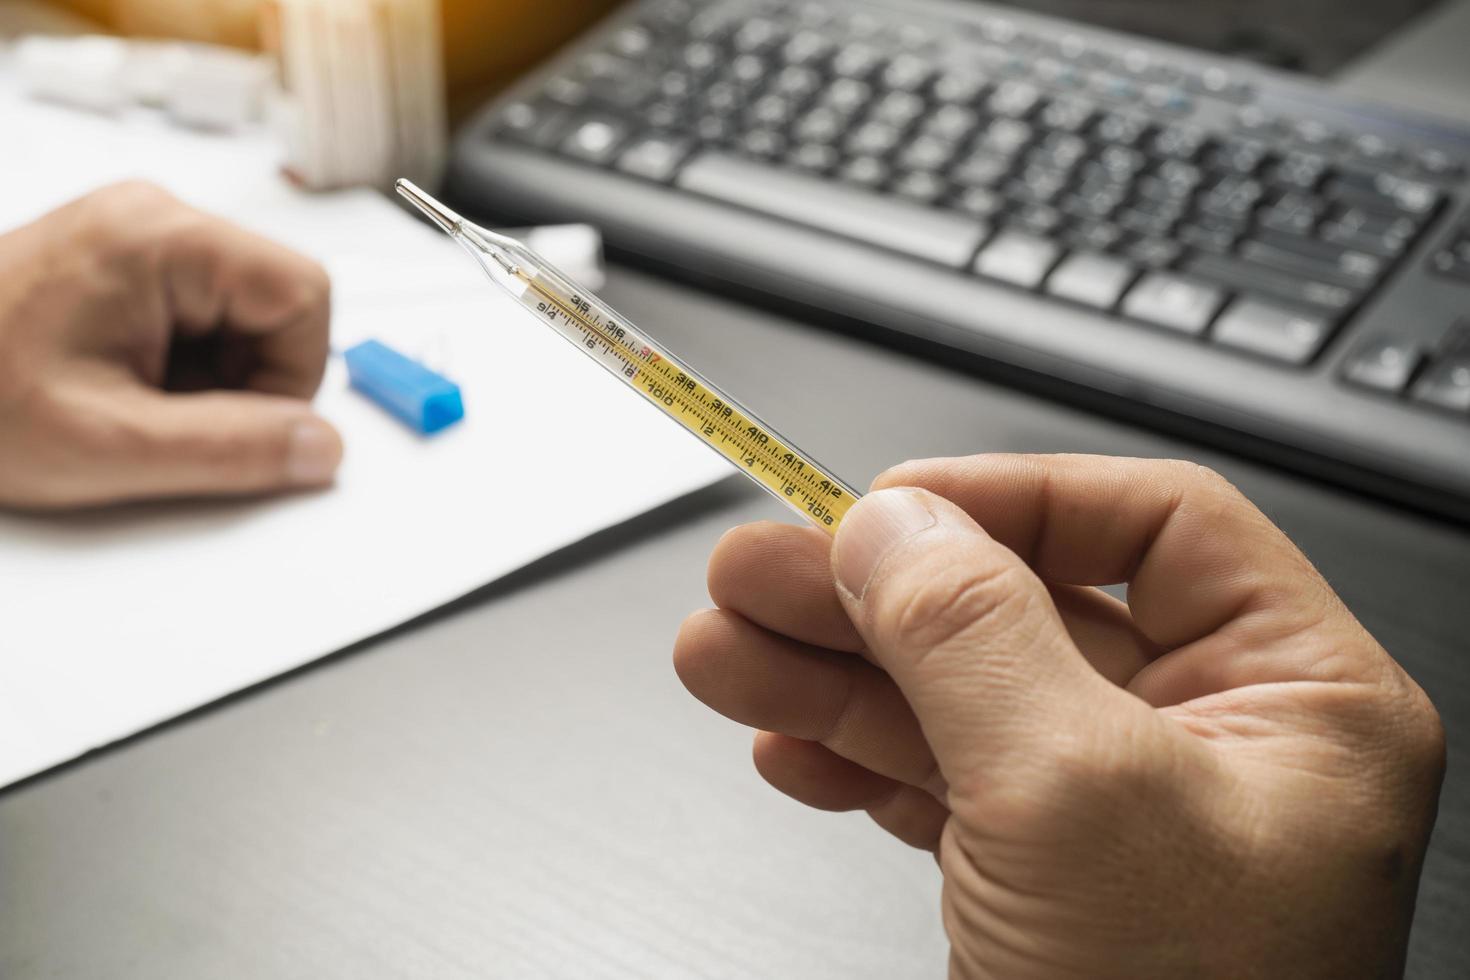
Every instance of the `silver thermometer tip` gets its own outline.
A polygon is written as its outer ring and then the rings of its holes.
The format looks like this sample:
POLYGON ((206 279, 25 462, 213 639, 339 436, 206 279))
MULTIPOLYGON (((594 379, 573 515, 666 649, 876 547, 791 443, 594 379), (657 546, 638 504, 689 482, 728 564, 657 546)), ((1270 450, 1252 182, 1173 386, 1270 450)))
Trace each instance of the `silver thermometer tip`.
POLYGON ((462 228, 464 221, 459 215, 422 190, 409 180, 399 178, 395 183, 395 188, 400 195, 409 201, 444 231, 452 235, 462 228))

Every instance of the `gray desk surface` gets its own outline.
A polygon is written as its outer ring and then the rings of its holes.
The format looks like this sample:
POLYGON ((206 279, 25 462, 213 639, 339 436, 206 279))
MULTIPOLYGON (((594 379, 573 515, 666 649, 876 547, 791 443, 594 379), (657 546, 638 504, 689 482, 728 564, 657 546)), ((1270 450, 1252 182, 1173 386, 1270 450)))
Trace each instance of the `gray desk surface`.
MULTIPOLYGON (((767 790, 748 763, 748 736, 688 699, 668 667, 668 644, 683 614, 705 603, 704 557, 726 526, 779 513, 759 492, 733 479, 535 565, 437 615, 0 795, 0 977, 32 978, 703 977, 881 978, 943 976, 946 950, 937 912, 938 876, 929 858, 890 842, 858 815, 813 814, 767 790)), ((726 384, 855 483, 904 457, 989 451, 1077 451, 1194 458, 1228 474, 1299 542, 1362 619, 1436 699, 1449 729, 1451 768, 1420 899, 1410 970, 1412 977, 1470 977, 1470 777, 1461 760, 1470 749, 1470 531, 1020 393, 916 358, 617 269, 608 297, 726 384), (822 410, 787 393, 782 382, 802 374, 828 380, 822 410), (748 351, 781 347, 788 362, 780 375, 753 364, 748 351)))

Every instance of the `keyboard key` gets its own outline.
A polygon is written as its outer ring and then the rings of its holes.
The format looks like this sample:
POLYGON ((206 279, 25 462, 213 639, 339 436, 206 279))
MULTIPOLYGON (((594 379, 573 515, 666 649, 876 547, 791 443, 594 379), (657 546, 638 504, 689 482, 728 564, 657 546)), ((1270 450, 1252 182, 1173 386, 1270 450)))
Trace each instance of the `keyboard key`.
POLYGON ((901 197, 923 204, 932 204, 936 202, 948 192, 948 184, 934 173, 922 170, 916 170, 907 173, 895 180, 889 190, 901 197))
POLYGON ((786 137, 777 131, 756 129, 747 132, 737 143, 737 148, 749 156, 767 160, 785 156, 789 145, 786 137))
POLYGON ((542 89, 542 94, 551 101, 568 108, 580 108, 586 105, 590 95, 587 83, 581 79, 566 74, 551 78, 542 89))
POLYGON ((1296 310, 1253 299, 1241 299, 1231 305, 1215 324, 1212 336, 1216 343, 1291 365, 1305 365, 1315 358, 1331 334, 1333 321, 1321 313, 1296 310))
POLYGON ((974 269, 979 274, 1029 289, 1038 287, 1061 255, 1061 249, 1052 240, 1017 231, 1005 231, 998 235, 976 258, 974 269))
POLYGON ((996 116, 1023 119, 1031 114, 1040 104, 1042 96, 1041 90, 1035 86, 1025 82, 1015 81, 1007 81, 998 86, 987 102, 987 109, 996 116))
POLYGON ((965 268, 986 234, 986 229, 974 219, 873 194, 860 189, 721 154, 706 153, 695 157, 679 174, 675 184, 686 191, 904 253, 955 268, 965 268))
POLYGON ((815 67, 823 63, 830 57, 836 46, 830 39, 818 32, 811 30, 803 30, 794 35, 781 50, 781 58, 789 65, 803 67, 815 67))
POLYGON ((1014 225, 1027 231, 1042 236, 1053 236, 1063 224, 1063 216, 1057 209, 1043 204, 1033 204, 1024 207, 1014 213, 1012 220, 1014 225))
POLYGON ((1374 235, 1408 240, 1415 236, 1421 224, 1417 218, 1399 214, 1391 214, 1358 207, 1339 207, 1332 217, 1332 221, 1347 230, 1374 235))
POLYGON ((994 191, 983 187, 967 187, 951 202, 954 208, 974 217, 988 219, 1000 212, 1005 206, 1004 198, 994 191))
POLYGON ((1007 158, 988 153, 974 153, 955 168, 952 177, 956 183, 968 187, 994 187, 1003 183, 1012 170, 1012 162, 1007 158))
POLYGON ((1470 228, 1462 228, 1439 248, 1430 259, 1429 268, 1440 275, 1470 282, 1470 228))
POLYGON ((923 99, 909 92, 895 91, 885 96, 874 105, 871 111, 871 118, 903 129, 907 128, 925 111, 926 105, 923 99))
POLYGON ((1078 247, 1102 252, 1115 249, 1124 238, 1121 228, 1110 222, 1100 221, 1083 221, 1074 225, 1067 234, 1068 241, 1078 247))
POLYGON ((987 79, 981 73, 958 69, 951 69, 940 75, 934 82, 932 89, 934 97, 941 102, 967 107, 975 104, 988 87, 987 79))
POLYGON ((1083 132, 1096 116, 1096 106, 1087 100, 1076 97, 1061 97, 1052 101, 1042 110, 1039 119, 1043 126, 1051 130, 1075 134, 1083 132))
POLYGON ((730 64, 726 78, 741 91, 748 94, 764 82, 769 70, 767 63, 761 58, 752 54, 743 54, 735 58, 730 64))
POLYGON ((635 60, 641 59, 647 55, 652 48, 654 39, 651 33, 644 28, 637 26, 630 26, 620 30, 614 35, 612 43, 612 50, 623 57, 635 60))
POLYGON ((871 87, 863 82, 848 78, 837 78, 827 89, 822 99, 823 103, 832 110, 846 116, 854 116, 863 110, 872 99, 873 91, 871 87))
POLYGON ((787 40, 786 31, 780 24, 765 18, 752 18, 744 23, 736 32, 733 38, 734 47, 738 51, 755 54, 763 53, 781 45, 787 40))
POLYGON ((717 68, 723 56, 721 49, 715 45, 706 41, 699 41, 687 45, 682 52, 681 59, 682 66, 697 77, 708 75, 717 68))
MULTIPOLYGON (((641 120, 656 130, 678 130, 685 120, 685 113, 682 107, 666 100, 659 100, 645 107, 641 113, 641 120)), ((726 138, 734 128, 720 116, 722 130, 713 137, 706 137, 700 132, 701 138, 726 138)))
POLYGON ((903 92, 917 92, 925 88, 936 73, 931 61, 914 55, 906 55, 897 56, 888 66, 882 76, 882 81, 888 88, 903 92))
POLYGON ((1102 118, 1098 123, 1095 131, 1098 138, 1104 142, 1129 147, 1134 147, 1141 143, 1152 128, 1146 118, 1120 113, 1110 113, 1102 118))
POLYGON ((822 174, 832 171, 842 161, 839 152, 832 146, 822 143, 804 143, 794 148, 789 155, 790 162, 799 169, 818 174, 822 174))
POLYGON ((599 165, 611 162, 628 135, 628 125, 622 121, 611 117, 590 117, 577 124, 562 142, 561 150, 568 155, 599 165))
POLYGON ((955 155, 957 148, 954 143, 934 137, 925 136, 912 141, 901 153, 899 159, 902 166, 916 170, 942 170, 949 166, 955 155))
POLYGON ((1007 183, 1005 189, 1007 195, 1019 202, 1030 204, 1050 204, 1059 198, 1067 183, 1067 178, 1065 174, 1035 166, 1026 169, 1018 178, 1007 183))
MULTIPOLYGON (((1188 195, 1194 192, 1205 180, 1204 172, 1197 166, 1180 160, 1170 159, 1160 163, 1156 169, 1156 176, 1173 195, 1188 195)), ((1216 182, 1209 193, 1220 193, 1226 188, 1226 181, 1216 182)), ((1238 178, 1227 178, 1227 180, 1239 182, 1228 186, 1235 188, 1244 185, 1238 178)))
POLYGON ((1092 221, 1106 219, 1115 214, 1127 195, 1126 187, 1117 185, 1084 185, 1074 192, 1063 196, 1059 205, 1065 212, 1084 221, 1092 221))
POLYGON ((795 106, 791 100, 781 95, 771 94, 761 97, 752 105, 748 113, 748 118, 754 125, 778 129, 782 128, 790 123, 795 112, 795 106))
POLYGON ((1227 226, 1212 226, 1200 223, 1191 223, 1180 226, 1176 231, 1175 235, 1180 244, 1206 252, 1223 255, 1232 252, 1239 237, 1239 232, 1227 226))
POLYGON ((1199 127, 1183 124, 1173 124, 1160 130, 1152 144, 1154 152, 1162 156, 1189 161, 1196 159, 1204 150, 1209 140, 1207 132, 1199 127))
POLYGON ((1224 292, 1214 286, 1172 274, 1155 272, 1147 275, 1127 294, 1122 307, 1123 314, 1136 320, 1195 336, 1202 336, 1226 299, 1224 292))
MULTIPOLYGON (((1146 239, 1164 240, 1169 236, 1181 217, 1182 205, 1172 207, 1166 206, 1161 207, 1153 202, 1136 201, 1133 205, 1117 213, 1114 220, 1122 227, 1146 239)), ((1167 261, 1171 261, 1178 253, 1178 248, 1175 244, 1167 261)), ((1163 264, 1154 262, 1148 264, 1163 264)))
POLYGON ((1228 218, 1240 219, 1252 213, 1265 194, 1265 188, 1258 181, 1248 178, 1229 176, 1219 180, 1203 194, 1196 205, 1201 212, 1228 218))
POLYGON ((1310 192, 1315 190, 1322 182, 1329 168, 1328 159, 1318 154, 1293 151, 1274 167, 1268 169, 1268 177, 1272 182, 1293 189, 1310 192))
POLYGON ((1047 280, 1046 291, 1054 296, 1103 310, 1113 309, 1138 272, 1129 263, 1113 257, 1096 253, 1080 252, 1071 255, 1060 264, 1047 280))
POLYGON ((1415 163, 1421 172, 1433 178, 1442 179, 1458 179, 1465 175, 1467 167, 1465 160, 1438 149, 1422 149, 1415 157, 1415 163))
POLYGON ((1406 387, 1423 360, 1423 350, 1418 344, 1404 340, 1379 338, 1358 349, 1348 360, 1344 369, 1344 378, 1353 384, 1391 395, 1400 394, 1406 387))
POLYGON ((1330 313, 1343 314, 1356 303, 1357 293, 1343 286, 1311 280, 1266 266, 1232 257, 1197 253, 1185 259, 1182 268, 1194 276, 1247 293, 1256 293, 1282 300, 1291 305, 1318 308, 1330 313))
POLYGON ((1384 272, 1385 262, 1376 255, 1351 250, 1323 241, 1261 230, 1254 238, 1241 243, 1240 254, 1245 258, 1288 271, 1300 271, 1309 277, 1359 288, 1371 286, 1384 272))
POLYGON ((542 149, 548 149, 559 144, 564 134, 569 117, 565 109, 550 102, 544 100, 536 102, 517 102, 506 107, 499 116, 498 135, 542 149))
POLYGON ((721 81, 712 85, 704 92, 700 101, 702 109, 707 112, 725 115, 732 115, 743 109, 746 103, 746 95, 735 85, 727 81, 721 81))
POLYGON ((811 98, 821 88, 822 78, 818 73, 808 68, 793 65, 785 68, 778 74, 772 85, 772 90, 799 103, 811 98))
POLYGON ((1252 139, 1232 138, 1224 141, 1208 157, 1209 163, 1214 168, 1241 176, 1255 176, 1270 158, 1270 147, 1265 141, 1252 139))
POLYGON ((972 110, 956 105, 942 105, 923 123, 923 130, 925 134, 959 143, 972 133, 978 125, 979 121, 977 114, 972 110))
POLYGON ((1087 157, 1089 148, 1085 140, 1074 135, 1060 132, 1054 132, 1047 136, 1030 154, 1032 162, 1069 174, 1087 157))
POLYGON ((879 158, 872 156, 859 156, 852 159, 840 169, 839 176, 846 181, 868 187, 877 187, 887 182, 891 174, 891 168, 879 158))
POLYGON ((1346 171, 1327 183, 1325 191, 1329 197, 1356 202, 1373 209, 1387 212, 1400 211, 1424 220, 1436 210, 1443 197, 1442 193, 1431 185, 1386 174, 1346 171))
POLYGON ((1111 180, 1130 180, 1147 166, 1147 158, 1137 150, 1119 145, 1111 145, 1104 148, 1096 160, 1100 168, 1111 180))
POLYGON ((1333 218, 1322 225, 1318 231, 1319 237, 1324 241, 1357 251, 1369 253, 1391 260, 1402 254, 1410 239, 1390 234, 1365 232, 1357 226, 1333 218))
POLYGON ((1418 403, 1465 415, 1470 415, 1470 357, 1444 359, 1432 365, 1413 386, 1410 395, 1418 403))
POLYGON ((621 112, 630 112, 638 109, 653 99, 657 93, 657 83, 655 79, 638 75, 631 75, 624 77, 612 78, 596 82, 591 91, 591 101, 602 107, 621 112))
POLYGON ((618 159, 617 166, 623 171, 655 181, 666 182, 672 179, 679 166, 692 150, 691 144, 685 140, 663 137, 647 137, 635 141, 618 159))
POLYGON ((812 110, 799 120, 793 130, 794 138, 800 141, 825 144, 835 142, 842 134, 846 128, 846 123, 842 117, 830 109, 821 107, 812 110))
POLYGON ((1258 213, 1257 220, 1263 228, 1283 233, 1301 236, 1310 235, 1326 211, 1326 203, 1320 199, 1292 192, 1278 197, 1275 202, 1258 213))
POLYGON ((835 74, 841 77, 861 81, 866 81, 874 76, 883 65, 883 55, 871 46, 860 43, 854 43, 841 48, 832 60, 832 69, 835 74))
POLYGON ((849 152, 858 155, 887 156, 896 148, 902 138, 902 132, 890 124, 879 122, 867 122, 858 127, 848 138, 846 145, 849 152))
POLYGON ((1162 268, 1173 264, 1179 257, 1182 252, 1182 247, 1178 242, 1170 238, 1150 237, 1141 237, 1130 242, 1123 248, 1123 253, 1138 264, 1151 268, 1162 268))
POLYGON ((1035 131, 1030 125, 1015 119, 998 118, 983 130, 977 145, 979 149, 1000 155, 1013 157, 1019 155, 1035 136, 1035 131))

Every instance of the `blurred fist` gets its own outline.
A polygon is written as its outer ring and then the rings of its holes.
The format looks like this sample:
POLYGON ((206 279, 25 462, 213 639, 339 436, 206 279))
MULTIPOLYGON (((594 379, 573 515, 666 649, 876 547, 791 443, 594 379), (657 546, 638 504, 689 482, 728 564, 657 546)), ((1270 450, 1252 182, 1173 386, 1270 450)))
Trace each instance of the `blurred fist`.
POLYGON ((328 352, 329 282, 322 268, 305 257, 188 207, 151 185, 132 183, 108 187, 0 238, 0 505, 41 509, 85 506, 152 497, 249 494, 328 484, 341 461, 341 439, 308 404, 322 377, 328 352))
POLYGON ((1081 457, 979 457, 907 464, 885 474, 847 516, 834 543, 815 530, 766 524, 736 529, 722 540, 711 562, 710 589, 720 608, 691 617, 676 642, 676 666, 690 691, 720 712, 758 729, 756 766, 775 787, 817 808, 865 811, 902 841, 936 851, 944 877, 943 908, 955 977, 1300 978, 1388 977, 1401 974, 1418 880, 1444 767, 1443 730, 1426 696, 1361 627, 1298 550, 1227 482, 1190 464, 1081 457), (1093 587, 1127 582, 1126 605, 1093 587))

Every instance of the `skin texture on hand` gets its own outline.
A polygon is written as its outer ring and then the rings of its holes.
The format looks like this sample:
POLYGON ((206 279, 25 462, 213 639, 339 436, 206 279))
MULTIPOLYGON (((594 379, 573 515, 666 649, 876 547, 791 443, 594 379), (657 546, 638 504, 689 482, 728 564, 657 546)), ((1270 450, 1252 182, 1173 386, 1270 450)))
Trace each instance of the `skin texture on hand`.
POLYGON ((847 516, 834 544, 818 530, 761 523, 727 533, 711 560, 709 585, 717 607, 686 620, 676 644, 675 666, 690 691, 726 717, 756 728, 755 765, 774 787, 816 808, 865 811, 899 840, 934 851, 944 876, 943 907, 954 977, 1303 978, 1400 976, 1419 876, 1444 769, 1444 737, 1434 708, 1285 536, 1223 479, 1193 464, 1091 457, 983 456, 905 464, 884 475, 847 516), (1127 582, 1126 605, 1094 587, 1127 582))
POLYGON ((253 494, 329 484, 341 460, 342 443, 334 428, 312 412, 309 401, 321 382, 328 353, 330 283, 323 269, 312 260, 185 205, 150 184, 130 183, 105 188, 0 238, 0 506, 52 510, 158 497, 253 494))

